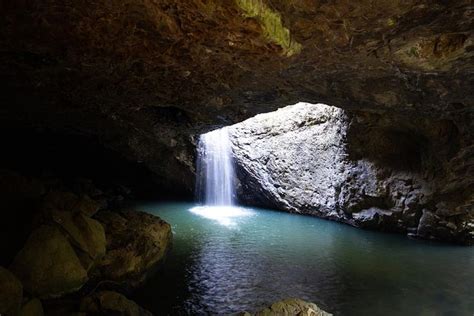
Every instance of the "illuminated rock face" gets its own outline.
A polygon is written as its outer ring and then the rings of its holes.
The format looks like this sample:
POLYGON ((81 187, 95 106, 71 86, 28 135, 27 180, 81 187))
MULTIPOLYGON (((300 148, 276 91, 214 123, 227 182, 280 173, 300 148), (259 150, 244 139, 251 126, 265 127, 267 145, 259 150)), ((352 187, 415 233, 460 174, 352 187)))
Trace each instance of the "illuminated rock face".
POLYGON ((446 178, 438 176, 433 178, 429 166, 432 158, 420 156, 426 154, 415 136, 408 137, 391 130, 371 131, 354 117, 337 108, 321 104, 301 103, 269 113, 260 115, 230 127, 237 172, 240 180, 240 200, 244 203, 272 207, 288 211, 314 215, 372 229, 400 232, 419 237, 454 241, 462 243, 473 243, 473 214, 466 205, 470 204, 469 196, 457 199, 452 196, 441 196, 440 191, 446 178))

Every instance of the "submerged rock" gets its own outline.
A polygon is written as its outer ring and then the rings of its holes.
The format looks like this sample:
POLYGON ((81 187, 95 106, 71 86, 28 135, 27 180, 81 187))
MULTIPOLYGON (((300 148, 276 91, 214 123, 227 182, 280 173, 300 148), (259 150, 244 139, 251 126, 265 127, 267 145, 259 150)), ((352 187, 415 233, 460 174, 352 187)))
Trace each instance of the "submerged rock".
POLYGON ((20 309, 21 304, 23 295, 23 288, 21 282, 8 270, 0 266, 0 315, 10 316, 17 315, 20 309))
POLYGON ((80 306, 80 311, 88 314, 99 315, 109 315, 132 316, 152 316, 152 313, 142 308, 138 305, 121 294, 111 291, 100 291, 102 292, 95 293, 82 299, 80 306))
POLYGON ((105 228, 107 243, 107 249, 106 254, 98 264, 97 269, 101 279, 124 283, 132 287, 135 287, 142 283, 146 277, 163 259, 171 245, 172 239, 171 228, 169 224, 157 217, 143 212, 128 210, 114 212, 112 211, 102 211, 97 214, 95 218, 103 224, 105 228))
POLYGON ((246 316, 283 316, 281 315, 290 316, 331 316, 332 314, 328 313, 321 309, 315 304, 299 299, 292 298, 288 299, 285 299, 274 303, 270 306, 264 309, 253 314, 247 312, 240 314, 246 316))
POLYGON ((83 267, 73 248, 64 234, 57 228, 53 226, 42 225, 32 232, 24 247, 17 255, 12 263, 11 270, 22 282, 26 291, 40 298, 55 298, 75 291, 81 288, 88 279, 86 270, 83 267))

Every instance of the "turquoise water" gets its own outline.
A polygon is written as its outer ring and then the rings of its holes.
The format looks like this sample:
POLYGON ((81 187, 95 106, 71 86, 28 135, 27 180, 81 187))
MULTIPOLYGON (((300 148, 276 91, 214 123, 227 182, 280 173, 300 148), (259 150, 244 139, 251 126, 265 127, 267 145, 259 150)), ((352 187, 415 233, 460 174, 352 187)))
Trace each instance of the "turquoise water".
POLYGON ((340 315, 474 315, 474 248, 411 240, 403 236, 366 231, 312 217, 252 208, 239 209, 238 213, 231 209, 192 209, 196 205, 181 203, 141 204, 140 209, 159 216, 171 224, 174 236, 173 248, 162 270, 136 295, 135 299, 154 313, 162 315, 215 315, 230 314, 245 310, 253 311, 282 298, 296 297, 312 301, 328 311, 340 315))

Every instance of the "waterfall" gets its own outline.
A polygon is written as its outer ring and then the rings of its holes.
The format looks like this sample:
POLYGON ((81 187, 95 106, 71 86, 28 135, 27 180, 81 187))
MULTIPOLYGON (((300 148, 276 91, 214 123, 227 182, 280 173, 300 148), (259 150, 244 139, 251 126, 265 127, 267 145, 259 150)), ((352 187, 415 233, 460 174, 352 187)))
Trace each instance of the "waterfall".
POLYGON ((231 145, 227 128, 215 130, 200 136, 198 148, 197 171, 197 192, 199 199, 207 205, 232 206, 234 195, 234 174, 231 145))

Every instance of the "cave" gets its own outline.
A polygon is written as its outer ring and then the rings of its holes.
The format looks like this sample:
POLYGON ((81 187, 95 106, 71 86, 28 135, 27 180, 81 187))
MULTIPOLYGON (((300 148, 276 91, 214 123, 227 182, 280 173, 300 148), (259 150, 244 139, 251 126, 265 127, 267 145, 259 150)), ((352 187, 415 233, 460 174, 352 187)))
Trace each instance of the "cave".
POLYGON ((0 315, 24 315, 472 315, 474 308, 473 290, 474 234, 474 41, 471 1, 365 1, 201 0, 51 1, 31 0, 0 4, 0 143, 0 193, 2 208, 0 223, 0 315))

